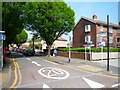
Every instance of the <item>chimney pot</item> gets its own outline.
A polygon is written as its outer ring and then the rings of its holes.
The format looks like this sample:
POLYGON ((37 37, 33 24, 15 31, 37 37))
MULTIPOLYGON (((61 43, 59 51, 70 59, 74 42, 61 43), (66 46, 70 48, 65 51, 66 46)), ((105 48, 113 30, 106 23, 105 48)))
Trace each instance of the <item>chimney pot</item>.
POLYGON ((93 15, 93 18, 94 20, 98 18, 97 17, 96 15, 93 15))

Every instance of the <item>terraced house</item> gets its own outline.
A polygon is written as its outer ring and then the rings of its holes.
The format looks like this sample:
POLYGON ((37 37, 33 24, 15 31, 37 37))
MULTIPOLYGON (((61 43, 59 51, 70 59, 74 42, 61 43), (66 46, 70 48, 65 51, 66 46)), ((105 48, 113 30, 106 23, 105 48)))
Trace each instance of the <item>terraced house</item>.
MULTIPOLYGON (((98 20, 96 15, 93 15, 92 19, 90 18, 85 17, 81 17, 81 18, 77 24, 76 25, 73 31, 73 46, 74 48, 83 46, 84 43, 87 43, 92 42, 94 45, 94 47, 98 47, 97 44, 98 42, 102 42, 104 47, 108 46, 107 45, 107 22, 99 20, 98 20)), ((109 39, 110 47, 120 47, 120 25, 109 23, 109 39)))

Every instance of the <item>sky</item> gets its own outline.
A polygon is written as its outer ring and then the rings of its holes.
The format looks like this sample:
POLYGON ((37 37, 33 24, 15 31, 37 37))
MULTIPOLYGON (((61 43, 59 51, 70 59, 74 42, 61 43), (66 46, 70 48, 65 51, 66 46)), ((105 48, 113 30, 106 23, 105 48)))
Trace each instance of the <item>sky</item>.
POLYGON ((89 17, 87 18, 92 18, 93 14, 96 14, 99 20, 107 21, 106 20, 106 18, 108 14, 110 18, 110 22, 117 24, 118 24, 118 2, 66 2, 68 6, 69 6, 74 10, 75 14, 75 20, 76 24, 78 21, 81 17, 82 16, 89 17))
MULTIPOLYGON (((71 2, 70 0, 65 0, 65 1, 67 4, 69 6, 74 10, 75 14, 75 24, 77 24, 77 23, 80 19, 82 16, 90 18, 92 18, 93 14, 97 15, 97 18, 98 20, 107 21, 107 15, 109 15, 109 20, 111 23, 118 24, 118 3, 117 1, 119 0, 97 0, 97 1, 98 2, 94 2, 92 1, 96 1, 96 0, 89 0, 82 2, 82 0, 75 0, 71 2), (89 1, 91 2, 86 2, 89 1), (104 2, 105 1, 107 2, 104 2)), ((62 36, 68 40, 67 36, 64 35, 62 36)), ((70 34, 72 37, 72 32, 70 34)), ((120 8, 120 5, 119 6, 120 8)))
MULTIPOLYGON (((82 16, 90 18, 92 18, 93 14, 96 14, 98 19, 99 20, 106 21, 107 19, 107 15, 109 15, 109 20, 111 23, 118 24, 118 1, 120 0, 85 0, 83 1, 85 2, 81 2, 84 0, 66 0, 65 1, 67 4, 69 6, 74 10, 75 14, 75 24, 77 24, 77 23, 80 19, 82 16)), ((68 40, 68 36, 64 35, 63 36, 64 38, 68 40)), ((68 35, 71 35, 72 37, 72 32, 68 35)), ((120 22, 120 17, 119 20, 120 22)), ((119 6, 120 8, 120 5, 119 6)))

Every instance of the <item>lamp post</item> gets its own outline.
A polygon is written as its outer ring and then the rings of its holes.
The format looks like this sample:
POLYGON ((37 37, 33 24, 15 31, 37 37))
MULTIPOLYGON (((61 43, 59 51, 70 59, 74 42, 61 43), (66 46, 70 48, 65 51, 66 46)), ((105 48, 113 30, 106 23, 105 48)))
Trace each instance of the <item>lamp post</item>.
POLYGON ((68 40, 69 44, 68 42, 69 47, 69 51, 68 58, 68 63, 70 63, 71 59, 71 53, 70 46, 71 36, 67 33, 64 34, 69 36, 68 37, 69 41, 68 40))
POLYGON ((32 49, 33 47, 33 51, 35 54, 34 45, 34 36, 37 34, 35 33, 29 33, 33 35, 32 42, 33 40, 32 49))

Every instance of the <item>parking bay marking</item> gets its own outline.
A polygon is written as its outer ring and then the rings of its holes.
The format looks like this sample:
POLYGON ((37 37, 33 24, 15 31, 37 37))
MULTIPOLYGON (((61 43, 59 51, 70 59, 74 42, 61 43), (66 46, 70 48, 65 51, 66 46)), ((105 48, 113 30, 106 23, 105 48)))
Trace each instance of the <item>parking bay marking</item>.
POLYGON ((39 74, 47 78, 56 79, 65 79, 69 77, 69 73, 68 72, 64 70, 59 68, 49 67, 44 67, 46 68, 42 68, 39 70, 38 71, 39 74))

